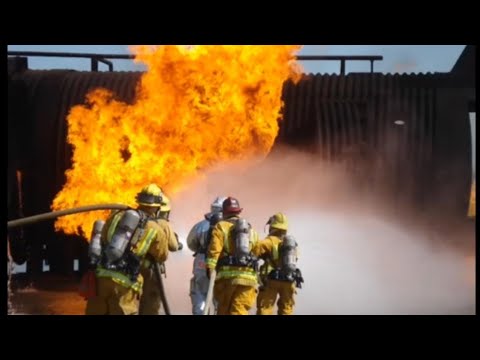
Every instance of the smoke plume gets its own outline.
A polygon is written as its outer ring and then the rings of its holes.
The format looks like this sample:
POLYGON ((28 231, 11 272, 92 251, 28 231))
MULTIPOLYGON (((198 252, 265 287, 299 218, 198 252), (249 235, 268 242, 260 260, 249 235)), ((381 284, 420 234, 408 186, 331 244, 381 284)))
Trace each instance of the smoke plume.
MULTIPOLYGON (((314 157, 291 150, 282 149, 273 153, 265 160, 248 164, 238 163, 213 169, 173 199, 171 220, 183 243, 191 227, 203 218, 214 198, 220 195, 236 197, 244 209, 242 215, 249 220, 262 239, 265 235, 264 226, 268 218, 276 212, 284 212, 288 217, 290 225, 289 232, 295 236, 299 245, 299 264, 305 279, 304 287, 298 290, 295 314, 475 314, 475 260, 473 248, 452 246, 455 242, 445 239, 431 228, 397 218, 387 201, 374 200, 357 188, 339 166, 326 165, 314 157)), ((182 252, 172 254, 167 262, 167 290, 173 313, 190 315, 189 282, 193 258, 186 245, 182 252)), ((473 243, 472 234, 457 234, 450 232, 446 236, 455 238, 456 242, 473 243)))

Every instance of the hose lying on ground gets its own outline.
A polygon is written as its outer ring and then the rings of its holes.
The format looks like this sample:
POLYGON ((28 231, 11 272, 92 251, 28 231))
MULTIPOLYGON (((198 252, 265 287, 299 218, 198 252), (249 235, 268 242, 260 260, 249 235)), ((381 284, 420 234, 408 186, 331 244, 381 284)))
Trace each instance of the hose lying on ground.
POLYGON ((45 213, 10 221, 7 222, 7 229, 32 224, 38 222, 52 219, 63 216, 84 212, 100 210, 113 210, 117 209, 122 210, 129 209, 130 207, 126 205, 118 204, 99 204, 95 205, 90 205, 63 210, 45 213))

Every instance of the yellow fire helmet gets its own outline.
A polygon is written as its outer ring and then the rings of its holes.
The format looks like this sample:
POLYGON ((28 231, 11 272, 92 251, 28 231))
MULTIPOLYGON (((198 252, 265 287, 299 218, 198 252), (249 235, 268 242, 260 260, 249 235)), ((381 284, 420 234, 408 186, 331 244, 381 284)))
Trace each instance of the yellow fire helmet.
POLYGON ((139 205, 154 207, 160 207, 161 205, 163 196, 161 188, 155 184, 149 184, 142 189, 137 195, 136 200, 139 205))
POLYGON ((288 221, 286 216, 282 213, 277 213, 271 217, 267 223, 272 228, 283 230, 287 231, 288 227, 288 221))
POLYGON ((171 211, 171 203, 169 198, 164 194, 163 193, 162 198, 160 210, 162 212, 166 212, 171 211))

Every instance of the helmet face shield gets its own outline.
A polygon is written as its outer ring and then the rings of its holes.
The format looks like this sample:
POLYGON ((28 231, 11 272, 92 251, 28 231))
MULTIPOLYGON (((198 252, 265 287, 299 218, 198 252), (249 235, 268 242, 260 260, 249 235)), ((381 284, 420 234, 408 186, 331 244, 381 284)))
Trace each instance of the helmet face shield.
POLYGON ((142 192, 138 194, 136 199, 138 204, 146 206, 156 207, 160 207, 161 205, 162 197, 159 195, 148 194, 142 192))
POLYGON ((151 207, 160 207, 162 202, 162 191, 160 187, 155 184, 150 184, 145 187, 137 194, 136 199, 137 203, 144 206, 151 207))

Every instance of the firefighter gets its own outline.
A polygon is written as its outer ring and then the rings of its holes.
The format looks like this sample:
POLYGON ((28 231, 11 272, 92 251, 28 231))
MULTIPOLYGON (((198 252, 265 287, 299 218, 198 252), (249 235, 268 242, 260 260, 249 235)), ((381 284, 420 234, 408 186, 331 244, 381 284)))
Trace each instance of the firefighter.
POLYGON ((242 210, 237 199, 229 196, 222 204, 223 219, 216 224, 213 229, 210 243, 207 252, 207 276, 210 277, 211 270, 216 269, 217 273, 214 289, 214 298, 218 305, 217 315, 247 315, 255 301, 258 282, 256 271, 256 263, 251 253, 252 248, 258 239, 258 235, 244 219, 239 217, 242 210))
MULTIPOLYGON (((155 264, 150 257, 146 257, 141 267, 141 274, 143 278, 143 283, 142 294, 140 300, 139 315, 160 315, 161 303, 160 285, 155 273, 155 264)), ((168 239, 168 250, 173 252, 182 249, 183 247, 182 243, 178 241, 178 236, 173 230, 169 222, 171 207, 170 199, 162 192, 162 201, 155 220, 166 238, 168 239)))
POLYGON ((140 266, 147 255, 157 262, 162 263, 166 261, 168 256, 168 245, 172 235, 154 221, 154 217, 161 205, 162 197, 161 190, 156 184, 150 184, 142 189, 136 196, 137 208, 113 212, 108 218, 102 229, 100 240, 101 246, 101 257, 96 267, 97 291, 96 296, 88 298, 86 309, 86 315, 131 315, 138 314, 140 293, 142 288, 142 277, 140 273, 140 266))
POLYGON ((187 237, 187 245, 194 254, 193 271, 192 269, 193 276, 190 281, 190 295, 192 306, 192 315, 202 315, 205 307, 209 281, 207 277, 205 263, 205 258, 214 225, 222 218, 222 205, 226 197, 217 197, 211 204, 211 211, 204 215, 204 219, 193 226, 187 237))
POLYGON ((266 239, 257 242, 252 252, 256 256, 265 261, 260 270, 260 277, 262 285, 260 286, 257 301, 257 315, 271 315, 277 298, 278 315, 290 315, 293 313, 295 302, 296 287, 300 287, 303 280, 300 270, 296 268, 297 257, 298 255, 296 242, 292 236, 287 235, 288 223, 287 217, 282 213, 277 213, 271 217, 267 223, 269 226, 269 234, 266 239))
MULTIPOLYGON (((157 214, 156 220, 159 225, 163 226, 167 226, 171 228, 170 221, 169 223, 171 208, 171 202, 169 198, 162 192, 162 201, 161 206, 157 214)), ((179 240, 177 233, 172 230, 175 237, 175 241, 169 238, 169 250, 172 251, 183 250, 183 244, 179 240)))

